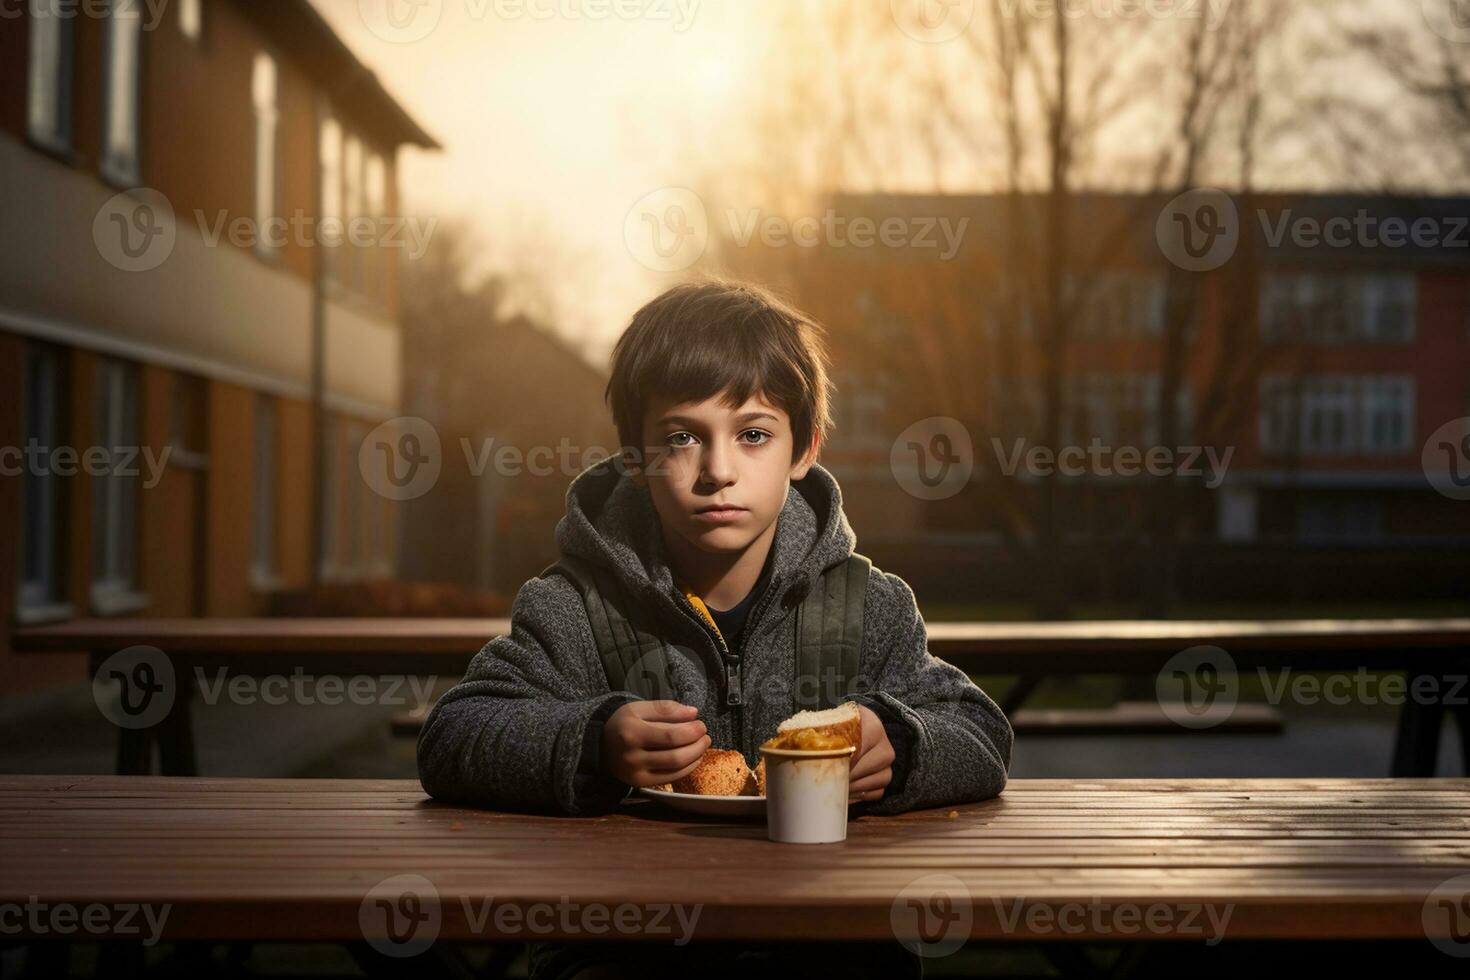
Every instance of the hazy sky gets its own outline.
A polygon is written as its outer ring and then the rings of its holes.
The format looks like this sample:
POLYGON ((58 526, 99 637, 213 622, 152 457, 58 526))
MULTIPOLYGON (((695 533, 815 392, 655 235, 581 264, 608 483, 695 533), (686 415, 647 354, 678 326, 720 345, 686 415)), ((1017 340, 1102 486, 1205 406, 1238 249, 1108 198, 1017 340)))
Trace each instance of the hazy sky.
POLYGON ((417 216, 467 214, 478 226, 486 266, 536 269, 560 280, 566 322, 557 329, 608 346, 637 306, 657 292, 663 279, 640 264, 624 245, 624 219, 641 196, 688 180, 676 158, 715 139, 733 123, 760 51, 750 0, 607 0, 604 18, 562 13, 567 0, 426 0, 401 32, 375 16, 376 0, 312 0, 347 43, 446 150, 431 155, 410 147, 400 153, 400 185, 406 212, 417 216), (618 9, 646 11, 643 17, 618 16, 618 9))
MULTIPOLYGON (((727 170, 757 126, 752 111, 772 87, 770 72, 790 63, 807 70, 813 86, 849 79, 903 91, 887 81, 894 64, 834 62, 826 34, 779 50, 770 47, 776 13, 793 0, 311 0, 355 52, 446 149, 436 154, 407 148, 400 153, 400 185, 405 213, 422 218, 467 218, 476 230, 480 267, 529 274, 522 279, 554 284, 558 331, 587 343, 594 360, 608 349, 635 308, 658 291, 670 278, 647 269, 625 243, 624 226, 630 212, 645 196, 698 183, 701 169, 727 170)), ((1333 0, 1321 7, 1336 16, 1316 23, 1331 45, 1350 11, 1371 19, 1400 18, 1431 40, 1418 0, 1333 0)), ((1290 127, 1275 142, 1277 179, 1301 187, 1322 155, 1290 127)), ((1360 65, 1286 72, 1295 84, 1363 93, 1376 86, 1360 65)), ((964 44, 901 43, 892 49, 910 70, 966 62, 964 44)), ((986 86, 972 58, 955 90, 980 96, 986 86)), ((961 170, 942 183, 950 192, 984 184, 985 174, 961 170)), ((879 138, 880 152, 903 155, 916 145, 913 139, 879 138)), ((1312 38, 1275 45, 1278 55, 1293 64, 1312 38)), ((911 173, 910 161, 884 161, 889 174, 911 173)), ((1187 8, 1212 10, 1231 0, 1214 0, 1187 8)), ((887 14, 888 0, 829 0, 877 4, 887 14)))

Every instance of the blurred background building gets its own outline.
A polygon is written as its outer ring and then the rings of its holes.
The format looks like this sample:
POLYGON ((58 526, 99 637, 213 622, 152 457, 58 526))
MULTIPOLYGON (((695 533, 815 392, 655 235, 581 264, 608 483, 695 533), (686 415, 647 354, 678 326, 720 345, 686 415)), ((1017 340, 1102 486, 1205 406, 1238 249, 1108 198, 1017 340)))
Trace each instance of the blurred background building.
MULTIPOLYGON (((403 370, 398 250, 371 246, 318 247, 322 216, 383 218, 399 213, 396 156, 400 145, 437 146, 306 2, 186 2, 165 5, 159 22, 145 24, 143 4, 113 5, 105 18, 58 14, 0 17, 0 379, 0 445, 33 448, 0 482, 0 615, 22 625, 69 617, 137 614, 234 616, 264 613, 273 592, 327 581, 391 575, 398 550, 393 511, 357 475, 357 448, 368 429, 400 413, 403 370), (71 478, 94 446, 96 478, 71 478), (272 234, 271 217, 290 223, 272 234)), ((63 665, 0 653, 8 682, 63 665)))

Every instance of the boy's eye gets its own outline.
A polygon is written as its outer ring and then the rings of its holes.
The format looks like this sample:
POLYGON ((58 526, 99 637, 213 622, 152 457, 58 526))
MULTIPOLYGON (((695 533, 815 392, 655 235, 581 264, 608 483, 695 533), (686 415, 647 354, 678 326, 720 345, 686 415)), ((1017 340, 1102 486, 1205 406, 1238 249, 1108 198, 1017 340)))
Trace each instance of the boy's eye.
POLYGON ((666 441, 676 448, 682 448, 692 444, 685 442, 677 442, 681 438, 686 437, 692 440, 694 436, 687 432, 676 432, 668 437, 666 441))
POLYGON ((741 434, 745 436, 753 434, 760 438, 756 441, 749 442, 750 445, 761 445, 765 441, 770 438, 770 435, 762 430, 756 429, 750 429, 741 434))

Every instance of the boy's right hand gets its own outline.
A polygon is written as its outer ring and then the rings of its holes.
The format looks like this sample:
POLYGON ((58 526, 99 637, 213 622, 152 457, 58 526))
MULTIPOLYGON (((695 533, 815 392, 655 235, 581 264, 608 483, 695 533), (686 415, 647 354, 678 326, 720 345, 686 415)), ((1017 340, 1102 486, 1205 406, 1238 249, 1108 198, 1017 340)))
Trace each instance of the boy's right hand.
POLYGON ((705 724, 697 718, 698 709, 672 700, 644 700, 630 702, 617 709, 604 725, 602 737, 603 766, 608 773, 623 782, 636 787, 652 786, 682 778, 692 772, 711 743, 705 724))

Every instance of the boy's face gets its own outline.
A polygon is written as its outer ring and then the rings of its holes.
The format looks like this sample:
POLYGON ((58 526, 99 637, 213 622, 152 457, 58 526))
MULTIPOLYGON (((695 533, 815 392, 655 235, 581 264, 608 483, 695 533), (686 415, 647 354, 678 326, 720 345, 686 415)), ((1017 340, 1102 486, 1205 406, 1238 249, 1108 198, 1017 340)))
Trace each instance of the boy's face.
POLYGON ((701 551, 726 554, 742 552, 773 525, 787 500, 790 481, 804 478, 816 457, 814 445, 793 464, 793 435, 788 414, 758 394, 733 410, 718 395, 701 402, 674 403, 658 396, 649 401, 643 423, 643 443, 648 464, 646 471, 632 470, 633 480, 648 487, 666 537, 674 534, 701 551), (721 513, 704 512, 715 505, 727 505, 736 509, 721 513))

